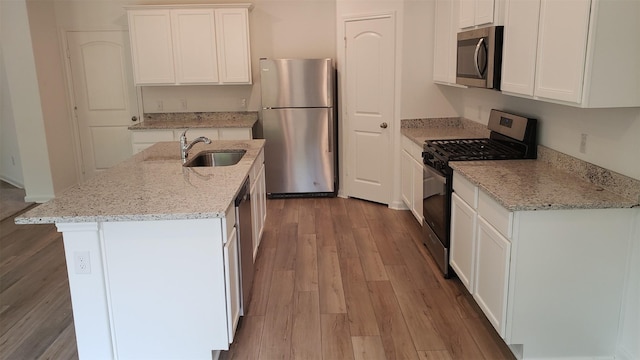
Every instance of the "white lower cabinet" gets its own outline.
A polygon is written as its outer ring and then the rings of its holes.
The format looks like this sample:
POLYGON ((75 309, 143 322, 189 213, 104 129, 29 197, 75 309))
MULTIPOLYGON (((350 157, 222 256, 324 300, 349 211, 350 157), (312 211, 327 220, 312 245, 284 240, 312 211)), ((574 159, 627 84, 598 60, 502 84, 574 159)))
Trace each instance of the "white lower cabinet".
POLYGON ((450 263, 492 325, 519 359, 596 358, 613 358, 615 354, 621 307, 625 286, 625 275, 630 262, 628 253, 637 209, 584 209, 517 211, 509 211, 455 170, 453 181, 450 263))
MULTIPOLYGON (((131 137, 133 152, 135 154, 149 147, 158 142, 169 141, 179 141, 181 135, 185 129, 164 129, 162 130, 138 130, 132 131, 131 137)), ((212 140, 248 140, 252 139, 252 128, 191 128, 187 133, 187 139, 190 140, 200 136, 205 136, 212 140)))
POLYGON ((422 148, 407 138, 403 136, 402 146, 403 146, 401 162, 401 195, 403 201, 411 211, 418 222, 422 225, 423 219, 423 199, 424 177, 423 165, 421 156, 422 148))
POLYGON ((472 295, 498 333, 504 338, 505 334, 505 325, 507 305, 507 295, 511 245, 509 241, 484 219, 478 215, 477 228, 477 249, 475 269, 475 288, 472 295))
POLYGON ((450 265, 454 270, 462 282, 470 293, 474 294, 474 277, 476 238, 476 227, 477 215, 475 210, 455 193, 452 194, 451 225, 450 265))
POLYGON ((225 277, 227 309, 227 329, 229 337, 229 343, 233 342, 235 332, 240 316, 241 301, 239 257, 238 243, 236 227, 233 227, 227 238, 227 241, 224 247, 225 277))
POLYGON ((256 258, 263 232, 266 218, 266 189, 265 178, 264 155, 264 151, 262 151, 258 157, 250 172, 250 191, 251 197, 252 217, 253 253, 253 258, 256 258))

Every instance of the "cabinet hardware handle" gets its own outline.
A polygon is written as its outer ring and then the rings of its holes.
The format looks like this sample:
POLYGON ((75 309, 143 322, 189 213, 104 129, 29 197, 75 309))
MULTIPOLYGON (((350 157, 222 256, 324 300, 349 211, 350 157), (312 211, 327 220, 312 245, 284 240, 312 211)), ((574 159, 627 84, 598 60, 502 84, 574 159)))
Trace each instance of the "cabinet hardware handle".
POLYGON ((380 124, 380 128, 385 129, 389 126, 388 125, 386 122, 384 122, 380 124))

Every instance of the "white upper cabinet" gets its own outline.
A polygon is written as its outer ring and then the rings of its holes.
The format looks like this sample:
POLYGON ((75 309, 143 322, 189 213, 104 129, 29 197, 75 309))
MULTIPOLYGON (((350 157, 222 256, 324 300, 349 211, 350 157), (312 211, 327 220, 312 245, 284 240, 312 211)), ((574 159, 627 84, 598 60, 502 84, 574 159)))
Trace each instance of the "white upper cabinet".
POLYGON ((434 54, 434 60, 433 79, 435 83, 450 85, 456 85, 456 67, 455 67, 457 55, 457 32, 458 28, 457 19, 457 12, 459 5, 459 0, 436 0, 435 5, 434 54))
POLYGON ((460 0, 459 15, 459 20, 458 27, 462 29, 478 26, 499 23, 501 5, 503 0, 460 0))
POLYGON ((640 106, 640 89, 636 75, 640 73, 640 42, 637 37, 640 32, 640 1, 610 0, 507 0, 505 18, 502 77, 502 88, 503 93, 535 98, 540 100, 587 108, 626 107, 640 106))
POLYGON ((219 83, 218 68, 218 59, 216 47, 216 32, 215 13, 213 9, 177 9, 171 11, 171 18, 172 34, 175 64, 176 82, 193 84, 202 83, 219 83))
POLYGON ((135 78, 136 85, 224 84, 251 84, 251 73, 249 43, 248 4, 234 4, 232 5, 203 5, 173 6, 165 5, 131 6, 127 7, 135 78))
POLYGON ((219 70, 220 78, 221 83, 233 83, 242 84, 251 83, 251 68, 249 46, 249 37, 248 10, 245 8, 237 9, 220 9, 216 10, 216 21, 218 25, 217 39, 220 63, 219 70))
POLYGON ((173 47, 171 29, 171 16, 169 10, 134 10, 128 12, 129 24, 129 30, 131 41, 134 79, 136 84, 170 84, 176 82, 174 67, 173 47))

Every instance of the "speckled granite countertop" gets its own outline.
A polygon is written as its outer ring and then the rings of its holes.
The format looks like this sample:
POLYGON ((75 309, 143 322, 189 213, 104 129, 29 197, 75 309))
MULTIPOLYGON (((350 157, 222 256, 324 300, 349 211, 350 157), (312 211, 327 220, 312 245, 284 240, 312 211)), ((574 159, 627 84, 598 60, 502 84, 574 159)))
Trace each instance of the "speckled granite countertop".
POLYGON ((489 137, 489 130, 481 124, 462 118, 438 118, 434 119, 416 119, 402 120, 401 125, 401 134, 405 136, 417 144, 423 147, 425 140, 452 139, 477 138, 484 138, 489 137))
MULTIPOLYGON (((637 207, 640 203, 640 181, 597 166, 539 145, 538 150, 538 160, 481 161, 451 162, 451 167, 458 171, 508 209, 512 211, 566 209, 625 208, 637 207)), ((443 139, 482 138, 489 137, 489 131, 485 125, 463 118, 431 118, 427 119, 407 119, 401 121, 401 134, 422 147, 426 140, 443 139)))
POLYGON ((135 221, 197 219, 224 217, 226 209, 234 199, 264 145, 264 140, 247 140, 243 141, 219 140, 207 145, 199 142, 190 152, 192 156, 205 149, 243 149, 248 150, 238 164, 232 166, 187 168, 182 166, 178 142, 164 142, 158 143, 86 182, 69 189, 55 199, 40 205, 16 218, 16 224, 32 224, 78 222, 135 221))
POLYGON ((578 209, 627 208, 638 206, 638 202, 607 190, 601 187, 555 167, 547 162, 539 160, 504 160, 502 161, 477 161, 449 162, 450 166, 485 192, 510 211, 578 209))
POLYGON ((258 112, 192 112, 190 113, 149 113, 144 115, 144 120, 140 123, 129 127, 128 130, 147 130, 197 128, 252 128, 258 119, 258 112))

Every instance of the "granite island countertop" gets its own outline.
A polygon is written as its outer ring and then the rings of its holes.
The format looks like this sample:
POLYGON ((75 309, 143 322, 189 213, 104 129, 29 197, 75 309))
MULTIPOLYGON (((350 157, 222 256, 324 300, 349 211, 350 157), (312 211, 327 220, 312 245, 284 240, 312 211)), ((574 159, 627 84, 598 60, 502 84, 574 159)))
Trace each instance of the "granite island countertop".
POLYGON ((539 160, 500 160, 496 161, 467 161, 449 162, 450 166, 510 211, 585 209, 630 208, 639 206, 638 201, 616 194, 586 180, 555 167, 547 162, 539 160))
POLYGON ((225 216, 225 212, 237 194, 264 145, 265 140, 218 140, 208 144, 199 143, 190 151, 191 157, 203 150, 243 149, 247 152, 236 165, 219 167, 198 167, 188 168, 182 166, 178 142, 160 142, 126 160, 82 184, 72 187, 54 199, 40 205, 16 218, 16 224, 73 223, 86 222, 173 220, 184 219, 205 219, 225 216))
POLYGON ((130 126, 128 130, 163 130, 193 128, 252 128, 258 119, 258 112, 249 111, 245 112, 201 112, 179 113, 148 113, 144 115, 143 121, 135 125, 130 126))

